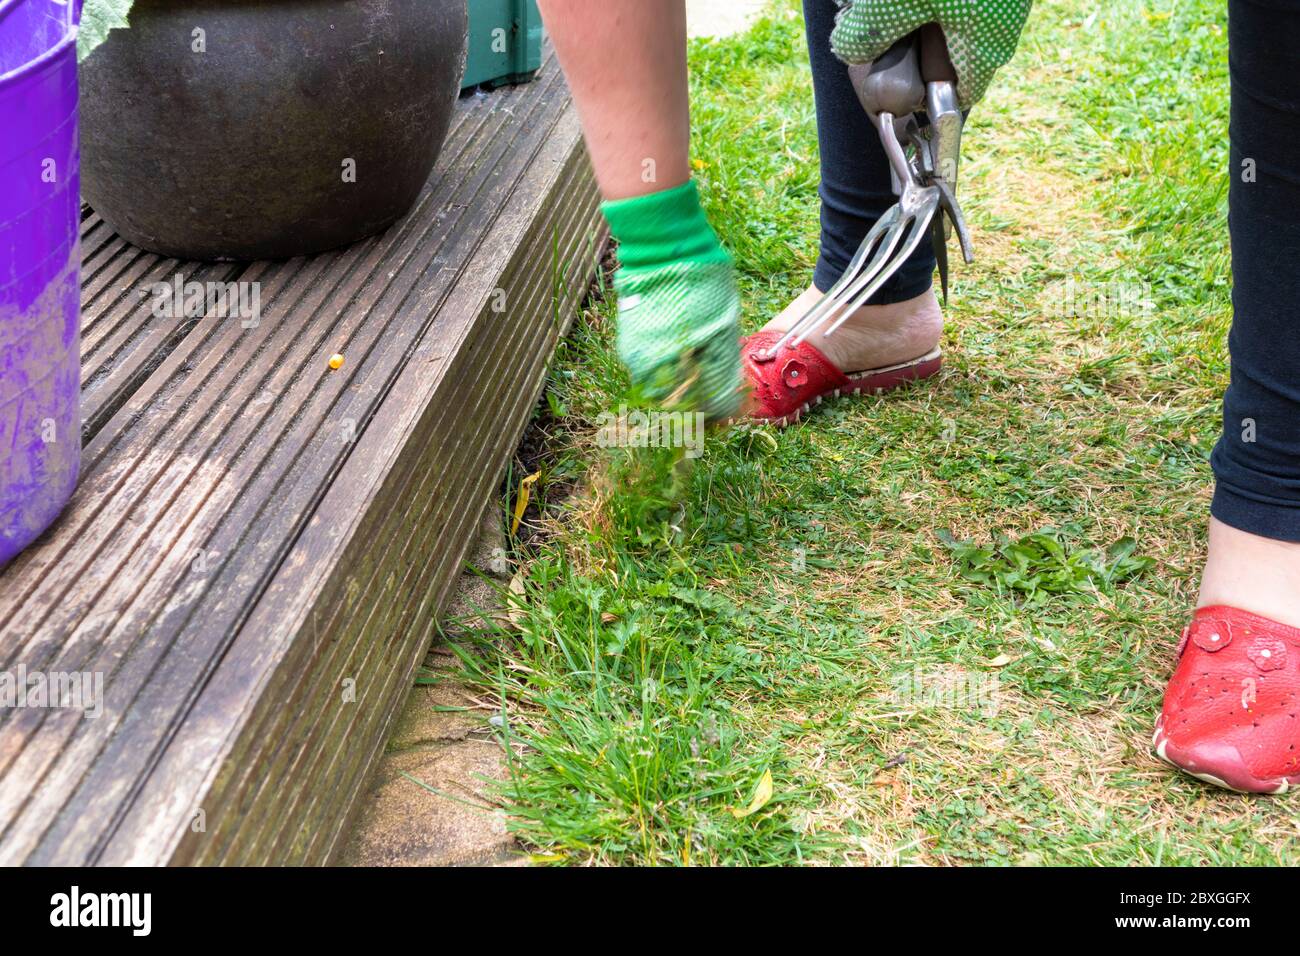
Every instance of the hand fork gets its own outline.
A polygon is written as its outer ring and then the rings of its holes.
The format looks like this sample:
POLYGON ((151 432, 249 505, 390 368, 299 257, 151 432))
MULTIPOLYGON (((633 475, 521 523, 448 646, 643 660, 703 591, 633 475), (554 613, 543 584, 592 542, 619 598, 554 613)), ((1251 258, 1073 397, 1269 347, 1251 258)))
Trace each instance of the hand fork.
POLYGON ((820 301, 803 314, 770 349, 755 356, 760 361, 770 360, 788 341, 797 345, 823 324, 831 322, 822 337, 829 336, 876 292, 912 254, 928 230, 931 235, 946 303, 948 282, 947 238, 949 221, 955 227, 965 262, 973 261, 969 232, 954 194, 963 120, 951 79, 922 80, 919 33, 903 39, 872 63, 849 68, 849 74, 861 103, 878 132, 891 167, 894 191, 900 200, 879 218, 862 242, 845 272, 820 301), (915 115, 924 109, 928 125, 921 127, 915 115), (903 142, 913 147, 910 157, 903 142))

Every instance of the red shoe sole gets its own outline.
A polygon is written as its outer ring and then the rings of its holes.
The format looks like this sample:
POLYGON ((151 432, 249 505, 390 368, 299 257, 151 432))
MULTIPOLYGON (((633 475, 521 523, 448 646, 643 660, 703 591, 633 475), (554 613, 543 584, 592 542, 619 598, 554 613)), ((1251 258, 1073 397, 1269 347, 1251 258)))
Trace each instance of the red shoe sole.
POLYGON ((1153 750, 1157 757, 1173 767, 1202 781, 1221 788, 1241 793, 1280 795, 1300 784, 1300 776, 1269 778, 1256 778, 1246 769, 1239 755, 1235 753, 1218 753, 1203 746, 1199 751, 1185 750, 1171 743, 1158 724, 1152 743, 1153 750))

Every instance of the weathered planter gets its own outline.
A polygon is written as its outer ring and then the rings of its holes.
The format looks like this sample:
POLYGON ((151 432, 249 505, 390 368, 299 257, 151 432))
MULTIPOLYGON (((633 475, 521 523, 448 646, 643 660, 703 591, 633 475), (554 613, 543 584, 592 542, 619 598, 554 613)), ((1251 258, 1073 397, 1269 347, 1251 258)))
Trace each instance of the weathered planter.
POLYGON ((128 29, 115 31, 81 66, 83 198, 123 237, 142 248, 178 258, 209 259, 281 258, 334 248, 380 231, 407 212, 432 170, 448 128, 465 61, 467 0, 136 0, 128 29))
POLYGON ((57 517, 76 487, 80 457, 78 320, 79 308, 77 101, 75 22, 80 4, 51 0, 0 0, 0 567, 6 564, 57 517))

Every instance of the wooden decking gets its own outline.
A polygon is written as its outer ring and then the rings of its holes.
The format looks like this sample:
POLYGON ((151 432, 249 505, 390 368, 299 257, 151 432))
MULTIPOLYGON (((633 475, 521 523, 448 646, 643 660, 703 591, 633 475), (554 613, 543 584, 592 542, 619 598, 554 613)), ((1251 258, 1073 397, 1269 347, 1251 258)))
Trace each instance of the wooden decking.
POLYGON ((126 245, 90 212, 83 223, 83 473, 77 496, 57 526, 0 576, 0 672, 98 672, 104 676, 103 714, 91 719, 74 710, 30 707, 0 711, 0 864, 320 863, 330 860, 353 803, 429 641, 441 600, 459 568, 473 528, 538 394, 550 354, 592 274, 602 242, 594 187, 567 91, 550 55, 533 84, 463 98, 439 166, 413 212, 383 235, 342 251, 284 262, 194 264, 162 259, 126 245), (259 282, 262 317, 251 329, 235 318, 157 319, 147 290, 179 273, 188 281, 259 282))

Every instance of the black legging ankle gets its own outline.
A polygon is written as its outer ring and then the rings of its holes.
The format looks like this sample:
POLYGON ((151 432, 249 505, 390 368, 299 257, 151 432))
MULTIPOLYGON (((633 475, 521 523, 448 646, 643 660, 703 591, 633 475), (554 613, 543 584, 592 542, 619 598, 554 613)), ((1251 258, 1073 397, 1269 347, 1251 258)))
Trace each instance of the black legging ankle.
MULTIPOLYGON (((1232 250, 1234 318, 1229 338, 1232 380, 1224 398, 1224 431, 1210 458, 1216 484, 1211 513, 1226 525, 1269 538, 1300 542, 1300 321, 1300 142, 1300 0, 1228 0, 1231 95, 1229 221, 1232 250)), ((887 162, 877 136, 857 100, 844 67, 829 50, 829 38, 837 8, 835 0, 804 0, 821 158, 821 248, 813 283, 824 292, 840 275, 873 222, 894 203, 887 162)), ((925 242, 872 301, 880 303, 903 301, 930 287, 935 259, 925 242)))

